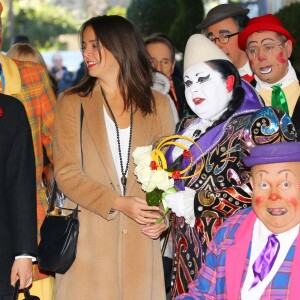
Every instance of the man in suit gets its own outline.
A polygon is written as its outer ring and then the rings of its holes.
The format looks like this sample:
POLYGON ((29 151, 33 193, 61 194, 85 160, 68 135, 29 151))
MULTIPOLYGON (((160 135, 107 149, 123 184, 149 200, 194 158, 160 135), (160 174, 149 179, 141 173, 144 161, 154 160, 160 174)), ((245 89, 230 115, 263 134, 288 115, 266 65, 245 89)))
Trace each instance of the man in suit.
POLYGON ((240 49, 246 50, 250 63, 250 65, 255 75, 256 83, 255 87, 267 106, 273 106, 283 110, 292 117, 292 119, 299 136, 300 132, 300 103, 299 99, 300 95, 300 87, 296 72, 289 59, 291 55, 295 41, 288 30, 284 28, 279 19, 273 15, 269 14, 251 19, 245 29, 239 33, 238 40, 240 49))
POLYGON ((251 184, 253 188, 252 207, 240 211, 226 221, 218 230, 207 252, 206 263, 198 274, 194 282, 189 285, 189 292, 175 299, 241 299, 245 300, 268 299, 286 299, 295 300, 299 298, 300 288, 298 281, 300 274, 300 236, 299 232, 300 224, 300 142, 284 142, 254 146, 251 150, 250 156, 244 158, 245 164, 251 168, 251 184))
POLYGON ((161 33, 154 33, 148 37, 145 41, 145 45, 150 58, 153 69, 164 74, 168 78, 170 82, 170 89, 168 93, 175 105, 178 113, 179 119, 181 119, 193 113, 188 106, 185 98, 184 89, 183 77, 176 63, 175 54, 175 48, 173 44, 169 38, 165 35, 161 33))
POLYGON ((197 25, 197 29, 201 30, 203 34, 214 42, 228 57, 238 70, 241 77, 253 85, 255 85, 254 75, 250 67, 246 52, 238 47, 238 33, 245 28, 250 19, 247 15, 250 10, 233 4, 222 4, 213 8, 208 12, 206 17, 201 24, 197 25))
MULTIPOLYGON (((43 149, 44 149, 50 162, 52 162, 52 137, 54 122, 54 110, 56 103, 56 98, 52 89, 50 81, 46 71, 44 67, 38 64, 31 62, 22 61, 11 59, 0 53, 1 70, 0 75, 1 81, 0 90, 2 94, 10 95, 15 97, 22 102, 25 108, 31 129, 35 155, 36 177, 37 209, 38 225, 38 231, 46 215, 47 205, 45 190, 42 180, 42 176, 44 165, 44 160, 43 149)), ((44 300, 51 300, 53 292, 53 279, 47 275, 39 272, 37 265, 35 263, 33 273, 33 285, 30 291, 44 300), (35 287, 41 291, 36 291, 35 287)), ((0 18, 3 8, 0 1, 0 18)), ((0 38, 0 48, 2 47, 0 38)))
POLYGON ((36 256, 37 244, 37 239, 36 196, 35 163, 34 151, 30 127, 23 104, 13 97, 0 94, 0 207, 0 239, 1 243, 0 252, 0 300, 10 300, 12 295, 13 289, 11 285, 15 285, 15 282, 20 278, 20 288, 29 287, 32 282, 32 260, 36 256))

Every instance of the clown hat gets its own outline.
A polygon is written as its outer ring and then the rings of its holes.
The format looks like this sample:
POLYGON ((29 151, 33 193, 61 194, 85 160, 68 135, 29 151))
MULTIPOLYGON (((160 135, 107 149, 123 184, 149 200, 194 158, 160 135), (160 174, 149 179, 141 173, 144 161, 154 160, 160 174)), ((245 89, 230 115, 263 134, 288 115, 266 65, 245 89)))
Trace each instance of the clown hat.
POLYGON ((211 60, 218 60, 216 59, 226 60, 231 62, 225 53, 215 45, 216 44, 202 34, 193 34, 187 42, 184 55, 184 72, 192 66, 199 63, 205 62, 211 60))
POLYGON ((300 162, 300 142, 282 142, 280 143, 275 143, 271 144, 259 145, 253 147, 250 152, 250 156, 242 158, 246 166, 251 167, 256 165, 271 164, 275 163, 292 162, 300 162))
POLYGON ((239 33, 238 38, 238 42, 240 49, 245 50, 247 47, 247 40, 250 35, 255 32, 264 31, 271 31, 276 32, 283 35, 288 39, 286 40, 291 40, 294 45, 295 41, 289 32, 284 28, 282 24, 278 18, 271 14, 267 14, 262 16, 252 18, 247 25, 244 30, 239 33))

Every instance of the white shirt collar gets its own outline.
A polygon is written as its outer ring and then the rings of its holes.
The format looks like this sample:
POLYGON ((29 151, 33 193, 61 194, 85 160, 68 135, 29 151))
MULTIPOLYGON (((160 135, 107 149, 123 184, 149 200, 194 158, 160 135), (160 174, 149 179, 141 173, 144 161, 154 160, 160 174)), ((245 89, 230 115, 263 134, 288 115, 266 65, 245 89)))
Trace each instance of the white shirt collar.
POLYGON ((246 63, 246 64, 240 68, 239 67, 238 71, 241 77, 247 75, 252 76, 253 74, 253 72, 250 66, 249 61, 248 59, 246 63))

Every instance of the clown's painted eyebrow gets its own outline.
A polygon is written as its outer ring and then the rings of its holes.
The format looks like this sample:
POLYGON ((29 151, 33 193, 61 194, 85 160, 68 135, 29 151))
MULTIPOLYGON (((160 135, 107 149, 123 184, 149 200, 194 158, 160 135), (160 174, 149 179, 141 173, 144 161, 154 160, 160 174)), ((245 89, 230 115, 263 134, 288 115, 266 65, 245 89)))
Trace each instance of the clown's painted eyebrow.
MULTIPOLYGON (((275 42, 275 40, 271 38, 267 38, 263 39, 260 43, 261 44, 263 44, 265 41, 270 42, 275 42)), ((248 47, 249 46, 254 43, 258 44, 259 42, 257 41, 251 41, 248 43, 248 47)))
MULTIPOLYGON (((277 175, 278 174, 280 174, 284 172, 289 172, 293 174, 295 173, 291 170, 289 169, 285 169, 278 171, 277 175)), ((269 174, 269 172, 265 170, 258 170, 255 174, 262 172, 263 173, 269 174)))
POLYGON ((258 170, 254 175, 258 174, 259 173, 264 173, 268 174, 270 173, 264 170, 258 170))
MULTIPOLYGON (((201 73, 196 73, 195 76, 197 77, 201 75, 201 73)), ((202 78, 205 78, 211 75, 209 74, 206 76, 202 76, 202 78)), ((190 76, 186 75, 183 77, 189 79, 189 77, 190 76)), ((204 72, 203 71, 203 73, 204 73, 204 72)))
POLYGON ((288 169, 285 169, 278 172, 278 174, 280 174, 284 172, 287 172, 286 176, 289 172, 290 173, 294 174, 294 172, 292 170, 288 169))
POLYGON ((275 42, 275 40, 271 38, 266 38, 262 40, 261 43, 261 44, 266 41, 269 42, 275 42))
MULTIPOLYGON (((200 76, 198 77, 198 81, 201 80, 208 80, 210 78, 210 74, 206 75, 208 76, 200 76)), ((196 74, 196 76, 200 75, 198 74, 200 73, 196 74)))

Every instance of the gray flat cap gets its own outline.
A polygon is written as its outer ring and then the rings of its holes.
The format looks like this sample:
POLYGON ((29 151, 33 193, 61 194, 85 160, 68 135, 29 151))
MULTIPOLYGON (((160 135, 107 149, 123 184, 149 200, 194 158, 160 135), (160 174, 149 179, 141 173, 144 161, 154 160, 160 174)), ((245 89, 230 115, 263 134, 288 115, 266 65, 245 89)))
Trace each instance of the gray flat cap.
POLYGON ((197 25, 196 28, 200 30, 200 29, 204 29, 223 20, 239 15, 247 14, 251 10, 236 5, 234 4, 222 4, 213 8, 208 12, 206 17, 202 22, 202 23, 197 25))

